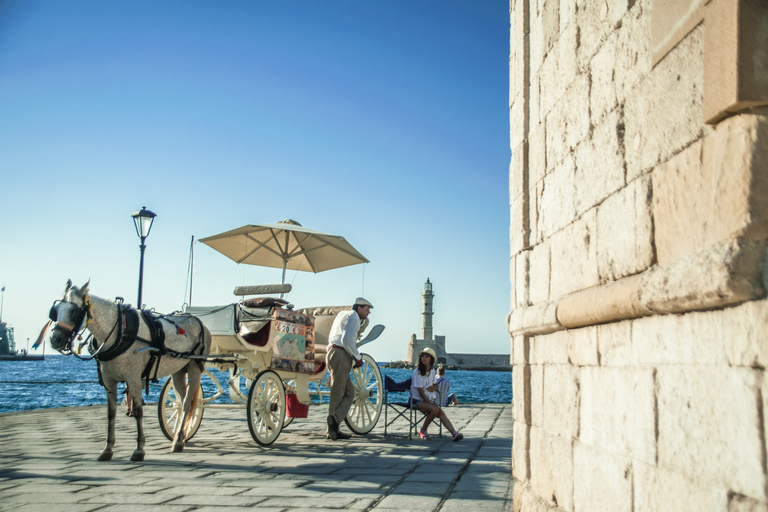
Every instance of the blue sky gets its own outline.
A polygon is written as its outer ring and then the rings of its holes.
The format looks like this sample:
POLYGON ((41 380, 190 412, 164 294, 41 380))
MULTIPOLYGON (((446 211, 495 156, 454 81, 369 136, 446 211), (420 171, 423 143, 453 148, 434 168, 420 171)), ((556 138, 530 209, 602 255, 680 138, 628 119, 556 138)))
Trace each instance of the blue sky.
MULTIPOLYGON (((421 336, 421 292, 428 276, 435 286, 434 332, 447 337, 448 352, 506 353, 510 347, 504 319, 510 308, 508 170, 510 157, 508 103, 509 16, 507 0, 313 1, 196 1, 134 2, 0 0, 0 282, 6 285, 2 318, 14 328, 19 348, 38 335, 52 301, 60 297, 68 277, 80 285, 90 277, 92 294, 136 303, 140 244, 130 214, 144 206, 158 214, 145 251, 144 302, 162 313, 180 309, 185 300, 191 236, 202 238, 248 224, 272 223, 289 217, 310 228, 343 236, 372 262, 316 274, 288 271, 286 279, 295 287, 288 297, 296 307, 348 304, 362 293, 376 305, 370 320, 387 326, 381 338, 365 348, 379 361, 403 359, 410 334, 421 336)), ((280 282, 280 269, 239 265, 205 245, 194 244, 193 305, 234 303, 234 286, 280 282)))

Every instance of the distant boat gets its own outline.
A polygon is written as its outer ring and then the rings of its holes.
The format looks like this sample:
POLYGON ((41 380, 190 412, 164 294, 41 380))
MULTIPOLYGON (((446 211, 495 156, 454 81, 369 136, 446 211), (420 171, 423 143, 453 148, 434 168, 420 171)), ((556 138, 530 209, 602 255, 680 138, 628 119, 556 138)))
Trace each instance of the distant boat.
POLYGON ((8 327, 7 323, 0 321, 0 361, 39 361, 44 360, 44 355, 33 355, 28 353, 26 349, 15 350, 14 331, 13 327, 8 327))

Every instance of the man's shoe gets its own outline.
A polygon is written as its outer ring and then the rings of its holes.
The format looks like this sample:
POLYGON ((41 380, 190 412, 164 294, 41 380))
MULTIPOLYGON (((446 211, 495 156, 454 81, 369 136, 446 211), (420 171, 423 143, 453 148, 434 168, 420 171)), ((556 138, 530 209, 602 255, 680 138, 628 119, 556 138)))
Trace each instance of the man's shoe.
POLYGON ((328 437, 334 441, 336 441, 338 437, 339 431, 339 425, 334 416, 329 415, 327 419, 328 429, 328 434, 327 432, 328 437))
POLYGON ((351 438, 351 435, 343 432, 341 431, 337 431, 337 439, 342 440, 347 440, 351 438))

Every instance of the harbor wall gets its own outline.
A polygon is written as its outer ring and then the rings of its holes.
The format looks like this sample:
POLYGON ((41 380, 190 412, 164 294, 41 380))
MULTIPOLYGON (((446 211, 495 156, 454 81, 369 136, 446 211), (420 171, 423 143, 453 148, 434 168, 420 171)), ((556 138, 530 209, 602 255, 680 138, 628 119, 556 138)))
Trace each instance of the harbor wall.
POLYGON ((768 415, 768 308, 765 283, 768 224, 768 2, 757 0, 510 0, 510 247, 511 309, 507 319, 513 362, 513 478, 515 511, 768 510, 767 449, 768 415))

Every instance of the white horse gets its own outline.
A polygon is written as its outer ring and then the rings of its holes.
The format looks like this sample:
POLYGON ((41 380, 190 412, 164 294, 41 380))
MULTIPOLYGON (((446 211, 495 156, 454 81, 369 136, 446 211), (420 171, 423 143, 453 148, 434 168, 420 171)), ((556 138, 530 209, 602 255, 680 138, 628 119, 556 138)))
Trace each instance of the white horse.
POLYGON ((64 354, 78 353, 80 349, 72 348, 79 331, 85 326, 93 336, 89 349, 98 362, 100 378, 105 388, 108 401, 108 431, 106 444, 97 460, 111 460, 115 441, 115 425, 117 406, 117 384, 124 381, 133 399, 133 409, 138 431, 137 447, 130 458, 134 461, 143 461, 145 439, 142 422, 143 415, 142 380, 172 375, 174 387, 183 403, 183 418, 178 424, 172 444, 172 452, 182 451, 193 410, 200 396, 200 385, 203 363, 184 356, 208 355, 211 344, 211 333, 195 316, 180 314, 159 317, 159 324, 152 326, 130 306, 89 295, 88 282, 80 289, 69 280, 61 301, 55 301, 50 312, 51 321, 55 323, 51 339, 52 348, 64 354), (164 347, 150 350, 153 326, 157 334, 164 334, 164 347), (153 353, 162 355, 148 368, 153 353), (188 375, 189 393, 185 380, 188 375), (136 328, 131 329, 131 321, 136 328))

